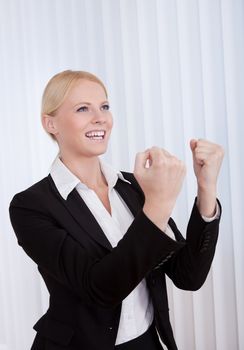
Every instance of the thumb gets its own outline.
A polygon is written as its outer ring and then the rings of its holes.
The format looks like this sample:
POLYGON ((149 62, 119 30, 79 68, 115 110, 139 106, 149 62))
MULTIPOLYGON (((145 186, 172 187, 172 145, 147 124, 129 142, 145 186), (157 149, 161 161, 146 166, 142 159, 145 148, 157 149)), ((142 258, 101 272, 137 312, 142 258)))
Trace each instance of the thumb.
POLYGON ((190 147, 192 152, 194 152, 195 149, 197 145, 197 140, 195 139, 191 139, 190 142, 190 147))

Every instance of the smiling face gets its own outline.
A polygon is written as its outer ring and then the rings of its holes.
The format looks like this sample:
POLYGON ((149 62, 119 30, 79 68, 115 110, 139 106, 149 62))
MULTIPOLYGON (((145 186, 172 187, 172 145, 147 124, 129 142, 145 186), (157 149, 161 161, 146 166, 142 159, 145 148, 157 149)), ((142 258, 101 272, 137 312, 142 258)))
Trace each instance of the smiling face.
POLYGON ((82 156, 86 157, 97 156, 106 152, 109 138, 113 124, 112 114, 109 110, 109 104, 104 89, 100 84, 88 80, 80 79, 71 88, 68 94, 62 104, 55 113, 55 116, 44 115, 42 120, 44 128, 50 133, 54 134, 58 143, 61 153, 69 154, 72 156, 82 156))

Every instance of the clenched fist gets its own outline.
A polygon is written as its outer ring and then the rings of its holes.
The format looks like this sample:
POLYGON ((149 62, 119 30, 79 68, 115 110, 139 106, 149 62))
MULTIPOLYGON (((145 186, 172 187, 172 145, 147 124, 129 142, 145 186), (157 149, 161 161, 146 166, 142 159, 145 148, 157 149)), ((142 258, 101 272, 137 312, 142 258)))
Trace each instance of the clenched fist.
POLYGON ((206 188, 214 189, 217 184, 217 180, 220 169, 224 155, 224 149, 219 145, 206 140, 201 139, 197 140, 193 139, 190 142, 190 146, 192 151, 193 159, 193 164, 194 170, 197 180, 198 186, 203 189, 208 189, 206 188))
POLYGON ((192 151, 193 159, 193 164, 194 170, 197 180, 198 186, 197 205, 201 214, 207 217, 212 217, 216 210, 216 204, 217 182, 218 176, 223 159, 224 155, 224 151, 221 146, 203 139, 196 140, 192 139, 190 142, 190 146, 192 151))
POLYGON ((143 209, 144 211, 152 220, 156 224, 164 229, 170 216, 181 188, 186 171, 185 165, 179 160, 168 152, 158 147, 153 147, 143 152, 137 153, 135 161, 134 175, 145 195, 145 203, 143 209))

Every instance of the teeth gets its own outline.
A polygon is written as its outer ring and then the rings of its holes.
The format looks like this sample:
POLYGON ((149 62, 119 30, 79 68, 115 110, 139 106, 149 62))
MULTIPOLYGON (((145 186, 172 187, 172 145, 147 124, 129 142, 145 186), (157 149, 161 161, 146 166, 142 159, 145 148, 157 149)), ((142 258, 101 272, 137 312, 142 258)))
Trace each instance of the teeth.
POLYGON ((101 140, 104 138, 101 136, 97 136, 93 137, 88 137, 93 140, 93 139, 96 140, 101 140))
POLYGON ((85 134, 87 137, 96 137, 96 136, 100 137, 104 137, 105 133, 104 131, 91 131, 93 132, 89 132, 85 134))

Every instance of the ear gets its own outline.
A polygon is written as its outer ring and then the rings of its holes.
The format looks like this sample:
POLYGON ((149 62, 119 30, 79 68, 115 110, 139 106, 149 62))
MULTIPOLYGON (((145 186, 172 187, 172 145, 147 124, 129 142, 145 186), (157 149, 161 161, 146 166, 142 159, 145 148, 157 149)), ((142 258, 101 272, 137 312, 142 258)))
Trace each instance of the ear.
POLYGON ((47 132, 51 134, 56 135, 58 132, 56 125, 55 118, 54 116, 51 116, 47 114, 43 114, 45 115, 42 115, 42 123, 43 127, 47 132))

